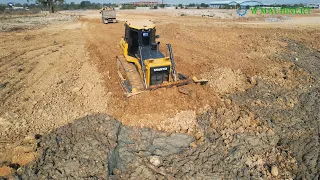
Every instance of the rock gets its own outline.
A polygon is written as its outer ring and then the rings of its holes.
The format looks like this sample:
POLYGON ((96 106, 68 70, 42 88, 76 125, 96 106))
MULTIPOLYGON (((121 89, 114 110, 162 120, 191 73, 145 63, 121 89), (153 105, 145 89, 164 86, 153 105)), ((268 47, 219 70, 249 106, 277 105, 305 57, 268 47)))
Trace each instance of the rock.
POLYGON ((166 146, 166 139, 164 138, 156 138, 155 140, 154 138, 153 145, 159 147, 166 146))
POLYGON ((161 163, 160 157, 158 156, 151 156, 150 159, 150 163, 154 164, 153 165, 158 167, 161 163))
POLYGON ((272 136, 274 135, 274 131, 271 129, 270 129, 267 131, 267 135, 272 136))
POLYGON ((242 127, 240 127, 236 130, 240 133, 244 133, 244 128, 242 127))
POLYGON ((190 95, 190 94, 189 90, 183 87, 179 87, 178 90, 179 92, 186 95, 190 95))
POLYGON ((10 125, 10 122, 9 121, 5 119, 0 117, 0 128, 4 129, 5 128, 10 125))
POLYGON ((119 169, 115 168, 113 170, 113 174, 117 175, 121 173, 121 171, 119 169))
POLYGON ((9 82, 5 82, 5 83, 0 84, 0 90, 5 88, 8 83, 9 85, 9 82))
POLYGON ((80 91, 82 88, 76 87, 72 89, 72 92, 76 92, 75 93, 80 91))
POLYGON ((25 144, 36 144, 37 143, 37 139, 36 141, 35 136, 29 136, 25 137, 25 138, 22 143, 25 144))
POLYGON ((137 153, 138 156, 143 157, 149 156, 152 154, 148 151, 139 151, 141 152, 137 153))
POLYGON ((170 137, 166 139, 166 142, 175 147, 188 147, 190 143, 194 141, 194 138, 186 134, 184 134, 173 133, 170 137))
POLYGON ((202 137, 196 142, 200 144, 201 143, 205 141, 205 137, 202 137))
POLYGON ((250 84, 253 85, 257 84, 256 76, 255 78, 254 76, 250 78, 250 84))
POLYGON ((18 146, 13 149, 13 154, 20 154, 32 152, 35 150, 35 147, 25 146, 18 146))
POLYGON ((252 163, 253 164, 252 160, 248 158, 245 163, 248 167, 251 167, 252 163))
POLYGON ((10 175, 13 171, 13 169, 7 166, 2 166, 4 167, 0 167, 0 177, 4 177, 10 175))
POLYGON ((257 161, 257 165, 259 166, 262 166, 264 164, 263 160, 259 158, 257 161))
POLYGON ((12 161, 13 164, 20 164, 18 165, 23 166, 35 160, 37 156, 38 155, 34 152, 30 152, 32 153, 26 153, 20 154, 13 156, 12 161))
POLYGON ((279 173, 278 170, 277 166, 272 166, 271 168, 271 172, 272 176, 277 177, 279 173))
POLYGON ((196 142, 192 142, 191 144, 190 142, 190 147, 195 148, 197 148, 197 143, 196 142))
POLYGON ((199 132, 195 134, 196 139, 198 140, 202 137, 204 136, 202 132, 199 132))
POLYGON ((226 99, 225 101, 226 105, 231 105, 232 101, 230 99, 226 99))

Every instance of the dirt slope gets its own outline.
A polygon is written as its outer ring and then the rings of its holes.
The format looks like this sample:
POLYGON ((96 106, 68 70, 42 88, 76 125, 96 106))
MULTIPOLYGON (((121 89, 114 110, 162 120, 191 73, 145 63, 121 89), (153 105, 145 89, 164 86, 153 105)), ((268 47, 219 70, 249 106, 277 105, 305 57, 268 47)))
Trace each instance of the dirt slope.
POLYGON ((0 105, 0 122, 1 146, 0 157, 1 161, 10 161, 11 155, 6 154, 6 149, 11 152, 12 143, 18 142, 28 135, 43 134, 47 133, 71 121, 75 118, 89 113, 100 112, 104 112, 107 108, 107 97, 104 89, 101 85, 101 79, 99 74, 94 66, 90 65, 89 58, 85 48, 85 40, 81 38, 81 32, 78 30, 87 26, 80 23, 81 24, 64 25, 51 27, 47 29, 18 32, 3 33, 1 41, 0 91, 1 102, 0 105))

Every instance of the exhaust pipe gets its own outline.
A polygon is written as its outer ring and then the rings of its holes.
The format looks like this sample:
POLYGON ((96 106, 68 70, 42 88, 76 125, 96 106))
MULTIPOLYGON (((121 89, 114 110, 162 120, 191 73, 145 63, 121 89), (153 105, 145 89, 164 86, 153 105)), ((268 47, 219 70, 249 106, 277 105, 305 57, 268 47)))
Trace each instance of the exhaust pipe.
POLYGON ((157 54, 159 54, 159 50, 160 42, 157 42, 157 54))

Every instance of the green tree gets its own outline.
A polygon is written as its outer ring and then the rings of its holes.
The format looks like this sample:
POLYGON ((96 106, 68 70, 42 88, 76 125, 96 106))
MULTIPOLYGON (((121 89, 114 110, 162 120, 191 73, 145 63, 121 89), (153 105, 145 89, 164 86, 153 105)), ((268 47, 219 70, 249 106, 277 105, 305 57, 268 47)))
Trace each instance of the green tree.
POLYGON ((231 5, 227 4, 223 6, 222 9, 231 9, 233 7, 231 5))
POLYGON ((302 7, 306 6, 302 3, 298 4, 295 4, 294 7, 302 7))
POLYGON ((80 6, 81 9, 89 9, 91 5, 91 2, 89 1, 81 1, 80 6))
POLYGON ((204 3, 202 3, 201 2, 200 7, 205 8, 209 7, 209 5, 204 3))
POLYGON ((6 11, 5 10, 6 6, 2 4, 0 4, 0 12, 6 11))
POLYGON ((77 4, 76 6, 75 2, 71 2, 70 5, 70 9, 77 9, 77 4))
MULTIPOLYGON (((48 6, 49 10, 50 13, 54 13, 55 12, 55 8, 54 6, 58 4, 63 4, 64 2, 64 0, 35 0, 35 2, 40 4, 48 6)), ((31 0, 27 0, 28 2, 31 0)))
POLYGON ((121 5, 123 6, 119 9, 136 9, 136 7, 132 5, 121 5))
POLYGON ((182 4, 178 4, 178 7, 182 9, 183 7, 183 5, 182 4))

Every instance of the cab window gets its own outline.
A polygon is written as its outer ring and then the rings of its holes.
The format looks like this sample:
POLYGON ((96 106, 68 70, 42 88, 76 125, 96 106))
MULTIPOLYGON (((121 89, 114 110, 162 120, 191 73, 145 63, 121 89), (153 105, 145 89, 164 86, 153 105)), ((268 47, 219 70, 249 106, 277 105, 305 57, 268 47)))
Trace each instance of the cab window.
POLYGON ((150 32, 142 32, 142 45, 144 46, 148 46, 150 43, 150 32))

